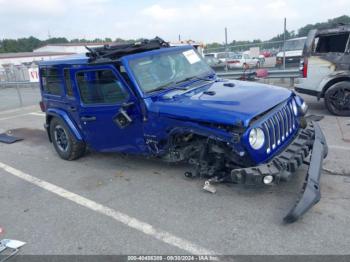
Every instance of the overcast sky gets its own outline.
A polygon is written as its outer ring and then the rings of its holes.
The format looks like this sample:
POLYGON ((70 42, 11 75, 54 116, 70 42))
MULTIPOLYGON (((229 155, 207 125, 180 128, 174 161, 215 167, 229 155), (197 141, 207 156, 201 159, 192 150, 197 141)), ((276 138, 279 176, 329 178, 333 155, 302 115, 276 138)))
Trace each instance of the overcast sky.
POLYGON ((169 41, 177 39, 180 33, 183 39, 191 39, 206 42, 224 42, 224 27, 227 26, 229 34, 229 41, 236 40, 268 39, 283 31, 283 17, 287 17, 287 30, 295 30, 309 23, 319 22, 345 14, 350 15, 350 0, 227 0, 145 0, 141 1, 101 0, 0 0, 0 39, 34 36, 46 40, 49 30, 52 37, 83 38, 91 39, 106 37, 131 39, 143 37, 149 38, 157 35, 169 41))

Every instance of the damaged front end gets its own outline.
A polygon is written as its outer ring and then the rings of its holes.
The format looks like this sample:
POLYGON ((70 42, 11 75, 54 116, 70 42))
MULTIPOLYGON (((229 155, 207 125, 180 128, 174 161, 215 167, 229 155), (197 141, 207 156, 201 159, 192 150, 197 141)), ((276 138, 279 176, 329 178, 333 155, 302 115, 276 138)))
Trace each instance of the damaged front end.
POLYGON ((292 98, 269 111, 265 114, 258 117, 248 129, 236 128, 235 132, 231 131, 232 137, 231 141, 214 137, 207 137, 191 132, 174 136, 168 154, 164 156, 165 160, 173 162, 187 161, 195 167, 193 172, 186 172, 185 177, 199 177, 206 178, 204 189, 212 193, 216 191, 214 184, 223 182, 250 185, 266 185, 277 184, 283 181, 288 181, 301 165, 305 164, 309 167, 302 190, 295 205, 284 219, 285 223, 292 223, 299 218, 320 200, 320 177, 323 159, 327 156, 328 149, 324 136, 318 124, 300 115, 294 114, 292 98), (265 135, 266 139, 262 145, 255 149, 243 144, 249 139, 249 132, 255 128, 260 128, 265 135), (239 148, 242 144, 245 149, 239 148))
POLYGON ((323 159, 327 156, 328 150, 327 144, 324 136, 318 124, 314 122, 310 121, 305 128, 300 129, 296 137, 290 145, 282 152, 267 163, 252 167, 232 170, 230 177, 232 182, 241 183, 250 185, 265 184, 273 183, 277 184, 281 181, 288 181, 293 173, 302 165, 305 164, 309 166, 305 179, 304 184, 297 201, 295 205, 288 214, 284 218, 284 222, 289 223, 295 222, 299 218, 320 200, 320 177, 322 169, 322 165, 323 159), (306 161, 310 156, 310 162, 306 161))

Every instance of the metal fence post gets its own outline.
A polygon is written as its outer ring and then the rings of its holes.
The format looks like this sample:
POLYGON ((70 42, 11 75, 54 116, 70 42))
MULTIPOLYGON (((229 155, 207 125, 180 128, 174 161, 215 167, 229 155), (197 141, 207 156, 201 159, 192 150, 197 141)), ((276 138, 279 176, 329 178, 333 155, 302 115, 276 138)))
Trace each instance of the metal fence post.
MULTIPOLYGON (((19 86, 18 71, 17 71, 14 76, 16 82, 15 87, 16 85, 16 90, 18 95, 20 106, 21 107, 23 107, 23 101, 19 86)), ((17 70, 19 69, 17 68, 16 68, 17 70)))
POLYGON ((228 47, 227 32, 227 27, 225 27, 225 53, 226 51, 225 58, 225 63, 226 67, 225 65, 225 70, 228 71, 228 66, 227 62, 228 58, 228 47))
POLYGON ((286 67, 286 60, 285 62, 286 58, 285 56, 286 52, 285 48, 286 38, 286 18, 284 18, 284 27, 283 42, 283 68, 285 71, 286 67))
POLYGON ((19 86, 17 82, 16 85, 16 90, 18 95, 20 106, 21 107, 23 107, 23 102, 20 90, 19 91, 19 86))
POLYGON ((290 86, 291 88, 294 87, 295 78, 293 77, 291 77, 290 80, 290 86))

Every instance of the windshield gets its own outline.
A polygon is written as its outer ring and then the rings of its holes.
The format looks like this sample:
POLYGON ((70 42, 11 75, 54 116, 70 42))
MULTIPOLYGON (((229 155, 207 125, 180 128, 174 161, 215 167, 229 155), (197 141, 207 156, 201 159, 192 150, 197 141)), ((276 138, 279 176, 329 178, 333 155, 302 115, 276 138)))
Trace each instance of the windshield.
POLYGON ((306 38, 303 38, 301 39, 287 40, 285 43, 285 51, 302 50, 306 41, 306 38))
POLYGON ((206 74, 211 74, 212 70, 192 48, 188 50, 182 50, 172 51, 154 54, 130 61, 129 64, 138 83, 142 90, 147 93, 168 87, 173 84, 188 79, 202 76, 206 74))

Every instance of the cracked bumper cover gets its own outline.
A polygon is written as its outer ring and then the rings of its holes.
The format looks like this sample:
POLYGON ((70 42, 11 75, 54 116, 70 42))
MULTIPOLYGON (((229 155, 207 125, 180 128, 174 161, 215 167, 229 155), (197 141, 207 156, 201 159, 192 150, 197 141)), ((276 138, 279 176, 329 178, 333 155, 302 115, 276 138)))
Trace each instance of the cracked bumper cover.
POLYGON ((304 184, 297 201, 295 205, 284 219, 284 222, 291 223, 295 221, 305 213, 320 200, 320 178, 322 167, 323 159, 327 156, 328 150, 327 144, 324 136, 318 124, 314 122, 310 121, 304 129, 300 129, 298 134, 290 145, 285 150, 275 157, 268 163, 252 167, 232 170, 231 175, 232 181, 250 185, 263 184, 263 178, 267 175, 272 175, 274 178, 274 182, 277 183, 282 180, 288 180, 295 171, 304 163, 306 158, 311 154, 310 158, 309 167, 306 175, 304 184))

